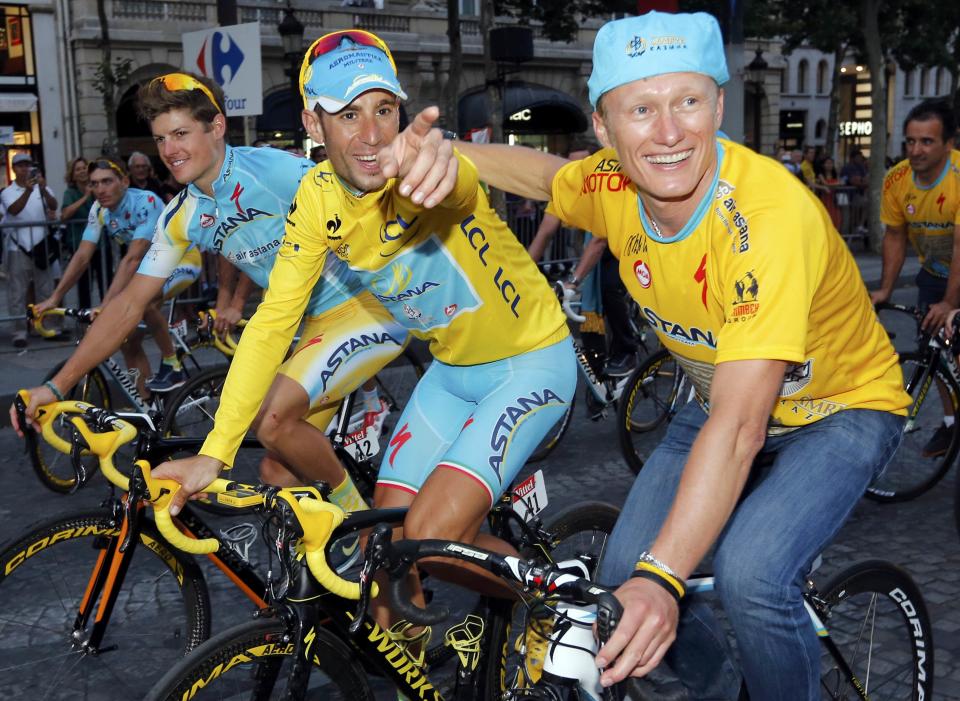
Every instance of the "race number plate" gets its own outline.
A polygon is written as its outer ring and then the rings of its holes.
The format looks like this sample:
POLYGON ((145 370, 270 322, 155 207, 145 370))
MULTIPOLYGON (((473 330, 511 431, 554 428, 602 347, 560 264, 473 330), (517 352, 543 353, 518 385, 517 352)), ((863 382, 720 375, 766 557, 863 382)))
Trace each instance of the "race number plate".
POLYGON ((547 494, 542 470, 539 470, 513 489, 513 508, 526 522, 542 511, 548 504, 547 494))
POLYGON ((375 426, 371 426, 367 428, 350 434, 345 438, 344 447, 347 451, 355 460, 360 461, 368 460, 379 453, 380 448, 379 441, 379 437, 375 426))

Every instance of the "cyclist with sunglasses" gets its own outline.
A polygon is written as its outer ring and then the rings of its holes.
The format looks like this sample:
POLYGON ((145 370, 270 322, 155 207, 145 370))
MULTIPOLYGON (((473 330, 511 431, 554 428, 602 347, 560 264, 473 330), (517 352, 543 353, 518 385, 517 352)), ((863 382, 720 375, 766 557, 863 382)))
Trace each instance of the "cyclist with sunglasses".
MULTIPOLYGON (((184 255, 197 248, 219 252, 218 318, 238 318, 249 289, 244 280, 266 287, 280 247, 285 219, 302 177, 316 164, 281 150, 230 146, 225 143, 226 119, 222 111, 223 95, 216 83, 189 74, 171 73, 155 79, 140 89, 137 109, 151 126, 160 157, 176 179, 187 186, 165 207, 150 248, 123 299, 123 306, 96 323, 73 357, 52 382, 65 392, 87 368, 96 365, 170 272, 180 266, 184 255), (245 273, 237 283, 235 271, 245 273)), ((343 263, 332 256, 317 280, 305 289, 309 298, 300 342, 276 378, 270 373, 273 384, 256 422, 258 436, 270 451, 260 468, 265 481, 287 487, 304 481, 325 480, 334 488, 332 499, 347 511, 367 507, 344 470, 323 432, 341 400, 400 353, 409 336, 343 263)), ((367 420, 372 421, 381 407, 374 388, 368 393, 367 420)))
MULTIPOLYGON (((472 164, 458 155, 431 125, 439 116, 435 107, 422 111, 399 137, 400 100, 405 98, 389 48, 375 35, 350 29, 321 37, 309 48, 300 70, 304 125, 311 138, 325 144, 329 160, 317 165, 303 180, 288 215, 286 233, 262 303, 244 332, 223 391, 215 425, 198 457, 166 464, 157 473, 184 483, 175 505, 210 481, 229 462, 258 407, 309 302, 309 291, 331 258, 345 262, 406 330, 428 341, 435 360, 417 386, 403 412, 382 463, 374 500, 378 507, 410 506, 403 530, 413 538, 451 538, 505 550, 506 544, 477 534, 493 502, 504 492, 548 429, 562 416, 576 389, 576 363, 565 320, 552 291, 514 235, 489 207, 472 164), (447 164, 438 178, 422 179, 424 169, 438 158, 447 164), (400 164, 388 173, 380 169, 381 158, 400 164), (433 194, 437 187, 450 192, 442 199, 433 194)), ((463 576, 462 568, 452 566, 449 577, 463 576)))
MULTIPOLYGON (((60 282, 50 297, 34 306, 38 314, 58 305, 87 269, 97 249, 103 230, 117 243, 128 248, 119 264, 111 284, 100 305, 103 309, 127 287, 148 250, 163 207, 162 201, 154 193, 129 187, 129 177, 121 165, 102 157, 88 165, 89 180, 96 202, 91 209, 79 247, 72 257, 60 282)), ((183 373, 168 331, 168 321, 159 308, 158 301, 172 298, 191 285, 199 275, 201 263, 199 250, 193 247, 182 256, 177 265, 167 273, 156 293, 143 308, 136 321, 142 317, 161 351, 163 360, 156 376, 149 381, 150 365, 142 346, 142 333, 128 329, 129 336, 120 345, 127 367, 138 370, 137 386, 139 391, 167 392, 183 384, 183 373)))

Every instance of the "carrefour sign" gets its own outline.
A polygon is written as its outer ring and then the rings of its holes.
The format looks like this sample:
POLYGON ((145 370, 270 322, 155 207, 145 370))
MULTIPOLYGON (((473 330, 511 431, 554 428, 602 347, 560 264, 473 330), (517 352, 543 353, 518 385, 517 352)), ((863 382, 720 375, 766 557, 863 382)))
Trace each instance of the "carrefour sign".
POLYGON ((185 70, 203 75, 216 81, 224 91, 226 114, 230 116, 258 115, 262 113, 262 83, 261 79, 260 30, 259 22, 228 26, 182 34, 184 58, 183 63, 185 70))

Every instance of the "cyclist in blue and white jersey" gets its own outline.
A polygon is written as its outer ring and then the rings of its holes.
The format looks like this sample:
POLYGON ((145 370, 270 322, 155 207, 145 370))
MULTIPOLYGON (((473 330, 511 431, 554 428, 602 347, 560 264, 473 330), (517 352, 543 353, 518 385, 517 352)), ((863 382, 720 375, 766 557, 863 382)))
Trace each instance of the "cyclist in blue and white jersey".
MULTIPOLYGON (((86 270, 99 244, 102 233, 105 229, 116 243, 128 248, 101 303, 101 308, 117 296, 130 282, 150 244, 163 204, 154 193, 129 187, 129 177, 121 166, 110 159, 102 158, 89 163, 89 179, 96 201, 90 211, 81 243, 70 261, 62 279, 50 297, 34 307, 37 314, 57 306, 86 270)), ((183 384, 182 372, 169 334, 167 321, 155 302, 175 296, 194 282, 200 271, 200 255, 196 247, 192 247, 165 278, 160 290, 144 307, 141 316, 159 346, 163 359, 158 375, 145 385, 151 391, 168 391, 183 384)), ((131 329, 121 347, 127 367, 138 371, 137 385, 140 392, 144 391, 144 382, 150 374, 150 364, 142 346, 142 334, 131 329)))
MULTIPOLYGON (((214 82, 179 73, 160 77, 141 89, 139 104, 143 117, 151 124, 160 157, 176 179, 188 186, 167 205, 159 219, 152 244, 130 285, 98 321, 53 382, 64 393, 105 356, 163 280, 191 247, 214 251, 261 287, 266 287, 283 235, 287 215, 302 176, 316 164, 278 149, 228 146, 224 139, 226 121, 221 109, 222 95, 214 82)), ((319 427, 326 427, 340 400, 397 355, 407 342, 407 333, 369 292, 364 292, 351 270, 333 255, 312 292, 300 342, 276 378, 257 419, 257 435, 279 460, 268 460, 260 467, 264 481, 284 485, 322 479, 334 487, 331 499, 349 511, 365 506, 319 427), (363 336, 371 342, 353 352, 350 340, 363 336)), ((238 319, 246 295, 220 279, 217 319, 238 319)), ((48 389, 31 390, 32 403, 27 412, 32 417, 34 407, 54 399, 48 389)), ((330 221, 326 228, 334 230, 338 222, 330 221)))

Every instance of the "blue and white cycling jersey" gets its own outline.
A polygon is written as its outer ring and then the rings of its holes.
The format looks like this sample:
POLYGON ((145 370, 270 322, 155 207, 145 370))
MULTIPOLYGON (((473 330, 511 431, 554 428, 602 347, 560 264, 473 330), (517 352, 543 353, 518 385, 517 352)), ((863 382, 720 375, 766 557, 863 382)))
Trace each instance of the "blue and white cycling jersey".
MULTIPOLYGON (((214 197, 210 197, 191 184, 166 206, 157 224, 151 247, 140 265, 138 273, 155 277, 167 277, 190 245, 219 253, 261 287, 265 289, 284 235, 287 214, 303 175, 315 166, 314 162, 274 148, 232 147, 227 144, 221 172, 213 184, 214 197)), ((315 317, 354 296, 363 288, 349 267, 331 255, 312 293, 305 314, 315 317)))
POLYGON ((99 241, 103 228, 118 244, 125 245, 136 239, 151 240, 163 207, 162 201, 152 192, 132 188, 128 188, 120 203, 112 210, 101 206, 99 202, 94 203, 90 211, 82 239, 96 245, 99 241))

